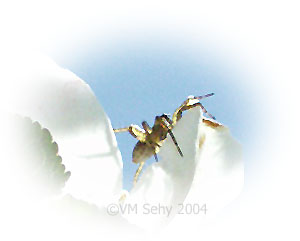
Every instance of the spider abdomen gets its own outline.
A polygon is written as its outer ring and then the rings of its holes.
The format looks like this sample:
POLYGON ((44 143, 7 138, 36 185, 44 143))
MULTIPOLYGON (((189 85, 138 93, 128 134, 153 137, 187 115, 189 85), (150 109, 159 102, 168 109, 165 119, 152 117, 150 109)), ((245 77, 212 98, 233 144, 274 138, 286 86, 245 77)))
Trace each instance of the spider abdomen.
POLYGON ((151 145, 144 142, 142 142, 138 141, 133 150, 132 157, 132 162, 137 163, 143 162, 150 158, 151 156, 155 154, 155 147, 151 145))

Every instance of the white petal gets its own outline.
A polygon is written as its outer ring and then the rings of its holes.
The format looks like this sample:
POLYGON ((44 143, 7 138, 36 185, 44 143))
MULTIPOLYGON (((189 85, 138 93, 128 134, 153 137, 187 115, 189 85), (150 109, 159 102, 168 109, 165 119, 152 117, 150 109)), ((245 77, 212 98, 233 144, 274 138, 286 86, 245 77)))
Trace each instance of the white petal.
POLYGON ((65 187, 65 192, 70 194, 76 198, 84 200, 101 206, 118 197, 122 187, 122 163, 121 158, 111 126, 110 122, 89 86, 77 76, 68 70, 61 68, 51 60, 43 56, 31 53, 26 56, 18 56, 15 60, 14 65, 15 71, 10 73, 10 81, 5 87, 6 89, 5 104, 4 108, 8 111, 30 117, 33 120, 39 121, 42 126, 49 129, 59 147, 59 154, 62 158, 67 170, 71 171, 71 176, 65 187))
POLYGON ((208 215, 214 215, 238 196, 242 189, 244 182, 244 171, 242 159, 242 150, 241 146, 237 141, 233 139, 228 128, 223 126, 214 127, 204 124, 203 132, 200 137, 199 142, 199 149, 201 153, 197 163, 194 179, 189 193, 184 203, 196 204, 194 203, 205 204, 209 210, 208 215))

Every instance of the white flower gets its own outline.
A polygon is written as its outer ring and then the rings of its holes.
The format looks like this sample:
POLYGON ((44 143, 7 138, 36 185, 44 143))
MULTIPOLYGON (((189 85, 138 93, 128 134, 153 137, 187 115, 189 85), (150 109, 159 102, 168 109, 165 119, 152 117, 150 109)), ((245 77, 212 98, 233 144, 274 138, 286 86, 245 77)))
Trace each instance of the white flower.
MULTIPOLYGON (((112 203, 117 203, 124 190, 122 190, 122 160, 110 122, 89 86, 82 80, 70 71, 63 69, 47 58, 34 54, 31 60, 18 60, 26 64, 21 71, 11 75, 15 76, 5 88, 15 95, 5 95, 6 101, 3 107, 10 112, 30 117, 33 121, 38 121, 42 126, 50 130, 54 140, 58 143, 60 155, 66 168, 72 173, 64 189, 64 193, 103 209, 112 203)), ((119 213, 129 222, 144 229, 155 229, 169 223, 174 217, 186 219, 190 216, 176 214, 182 209, 190 205, 207 205, 207 215, 213 215, 238 196, 243 186, 243 166, 241 156, 241 147, 230 135, 228 128, 203 118, 201 108, 195 108, 186 112, 173 130, 184 156, 179 156, 175 146, 170 138, 165 141, 160 151, 160 161, 149 166, 142 174, 137 184, 127 195, 122 205, 137 205, 137 212, 127 213, 119 213), (168 213, 162 211, 164 207, 172 207, 168 213), (154 212, 149 211, 150 207, 159 208, 154 212)))

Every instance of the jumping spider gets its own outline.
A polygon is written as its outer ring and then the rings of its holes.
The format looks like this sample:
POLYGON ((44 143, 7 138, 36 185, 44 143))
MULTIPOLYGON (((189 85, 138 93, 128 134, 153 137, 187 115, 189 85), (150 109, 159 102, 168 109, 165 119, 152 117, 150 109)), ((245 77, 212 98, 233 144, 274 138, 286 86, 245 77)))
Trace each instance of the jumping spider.
POLYGON ((135 185, 145 162, 148 158, 149 159, 153 154, 157 162, 158 160, 157 154, 162 144, 166 138, 168 133, 171 137, 180 155, 183 157, 183 154, 172 132, 173 128, 176 124, 182 117, 182 112, 188 110, 197 106, 200 106, 204 113, 206 113, 210 118, 214 119, 216 118, 209 114, 202 104, 198 101, 210 96, 214 95, 214 92, 206 95, 197 97, 189 96, 175 111, 171 119, 165 114, 160 116, 156 116, 154 124, 152 129, 145 120, 142 124, 143 129, 136 125, 130 125, 129 127, 114 129, 114 132, 118 133, 121 132, 129 132, 134 138, 139 139, 133 150, 132 157, 132 161, 135 163, 139 163, 139 166, 135 174, 133 184, 135 185))

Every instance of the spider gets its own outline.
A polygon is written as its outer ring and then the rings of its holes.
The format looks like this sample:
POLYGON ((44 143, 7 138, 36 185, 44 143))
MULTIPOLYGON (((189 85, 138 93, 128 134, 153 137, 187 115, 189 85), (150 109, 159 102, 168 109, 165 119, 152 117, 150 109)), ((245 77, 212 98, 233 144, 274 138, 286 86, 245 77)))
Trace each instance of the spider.
POLYGON ((139 166, 135 174, 134 178, 133 185, 135 185, 138 179, 140 173, 146 160, 154 155, 157 162, 158 160, 157 154, 168 134, 170 135, 176 147, 179 154, 183 157, 183 154, 172 132, 173 128, 176 124, 182 117, 182 112, 188 110, 197 106, 200 106, 204 113, 206 113, 210 118, 215 119, 215 117, 210 114, 199 101, 200 100, 214 95, 214 93, 210 93, 205 95, 196 97, 192 96, 188 96, 186 100, 176 109, 171 120, 166 113, 160 116, 156 116, 154 124, 152 129, 145 120, 142 123, 143 130, 138 126, 133 124, 128 127, 116 129, 113 129, 115 133, 125 132, 129 132, 132 136, 138 140, 133 150, 132 157, 132 161, 135 163, 139 163, 139 166))

